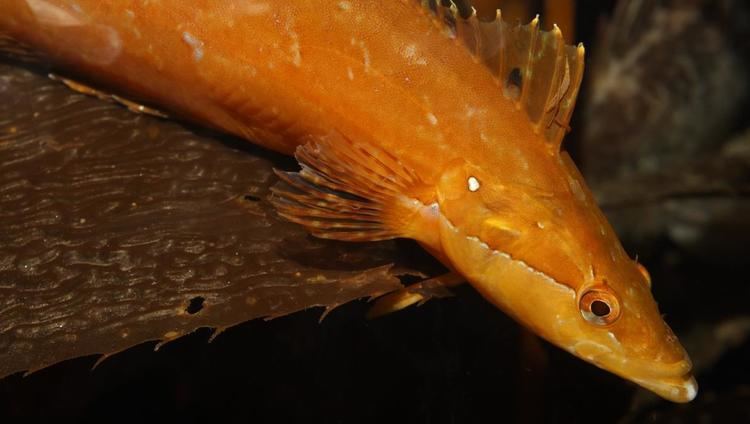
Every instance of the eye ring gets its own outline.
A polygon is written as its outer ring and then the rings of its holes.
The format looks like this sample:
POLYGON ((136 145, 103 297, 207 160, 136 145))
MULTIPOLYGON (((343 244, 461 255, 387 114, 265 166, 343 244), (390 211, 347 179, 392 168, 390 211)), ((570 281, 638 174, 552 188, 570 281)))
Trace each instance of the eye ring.
POLYGON ((590 323, 600 326, 605 326, 613 324, 620 317, 620 308, 618 299, 611 291, 599 288, 592 288, 583 293, 580 298, 579 303, 579 307, 582 317, 590 323))

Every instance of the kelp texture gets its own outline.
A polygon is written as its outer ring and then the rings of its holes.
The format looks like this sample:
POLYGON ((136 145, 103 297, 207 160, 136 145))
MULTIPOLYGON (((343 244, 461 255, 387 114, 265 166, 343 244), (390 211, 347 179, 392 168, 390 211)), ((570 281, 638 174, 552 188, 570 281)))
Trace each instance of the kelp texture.
POLYGON ((395 256, 394 243, 350 244, 313 239, 298 226, 279 219, 266 200, 271 185, 276 181, 268 155, 242 142, 222 141, 212 135, 199 135, 174 122, 133 113, 122 107, 76 93, 39 73, 0 63, 0 296, 0 377, 23 370, 35 370, 69 358, 94 354, 111 354, 148 340, 170 341, 199 327, 225 328, 258 317, 275 317, 314 306, 333 307, 358 298, 378 295, 402 287, 389 266, 395 256))

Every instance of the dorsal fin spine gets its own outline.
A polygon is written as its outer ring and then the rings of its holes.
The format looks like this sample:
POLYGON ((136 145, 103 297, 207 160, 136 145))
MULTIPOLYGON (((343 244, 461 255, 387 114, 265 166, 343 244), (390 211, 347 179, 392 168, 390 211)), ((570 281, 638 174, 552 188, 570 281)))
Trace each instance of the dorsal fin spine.
MULTIPOLYGON (((566 92, 569 88, 570 80, 561 84, 561 89, 555 90, 553 85, 555 81, 569 79, 569 68, 567 65, 563 67, 561 63, 565 58, 565 44, 562 33, 557 24, 554 24, 552 29, 556 42, 555 73, 553 76, 544 105, 544 113, 550 112, 560 108, 559 103, 566 92), (560 72, 565 72, 561 77, 560 72)), ((537 122, 535 125, 535 131, 538 132, 543 125, 546 129, 554 123, 555 113, 548 118, 547 122, 537 122)))
MULTIPOLYGON (((505 66, 506 56, 506 52, 504 48, 500 48, 499 52, 499 56, 497 70, 493 72, 497 75, 501 73, 505 66)), ((496 10, 495 22, 500 23, 497 25, 504 25, 502 18, 502 13, 500 9, 496 10)))
POLYGON ((502 12, 497 10, 493 21, 479 20, 473 7, 468 17, 462 17, 454 1, 447 7, 434 0, 419 0, 435 19, 434 22, 446 31, 448 36, 462 42, 474 60, 487 66, 505 96, 517 110, 525 112, 532 130, 544 139, 553 152, 559 151, 561 142, 569 127, 569 122, 582 79, 584 63, 584 50, 580 44, 576 47, 565 44, 561 31, 556 27, 551 31, 542 31, 539 26, 539 16, 526 25, 504 23, 502 12))
POLYGON ((539 37, 539 15, 536 15, 530 24, 531 28, 531 38, 526 59, 526 64, 524 65, 523 82, 521 89, 521 94, 518 102, 521 106, 525 105, 531 90, 530 91, 531 85, 524 82, 532 80, 533 75, 533 69, 532 62, 536 54, 538 35, 539 37))
MULTIPOLYGON (((470 23, 470 27, 472 31, 475 35, 475 46, 473 54, 477 62, 481 62, 481 54, 483 47, 482 42, 482 38, 480 34, 476 9, 472 6, 470 10, 470 15, 466 20, 470 23)), ((459 11, 455 7, 455 15, 460 17, 459 11)))

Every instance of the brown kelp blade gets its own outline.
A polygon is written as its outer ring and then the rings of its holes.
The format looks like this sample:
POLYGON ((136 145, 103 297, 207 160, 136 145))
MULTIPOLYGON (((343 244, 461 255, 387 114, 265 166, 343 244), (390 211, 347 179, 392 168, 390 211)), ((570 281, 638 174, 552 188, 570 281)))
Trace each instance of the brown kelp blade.
POLYGON ((393 243, 351 244, 314 239, 299 227, 278 217, 267 201, 270 186, 276 181, 269 156, 243 142, 231 143, 191 132, 176 123, 130 112, 126 108, 76 93, 42 74, 0 63, 0 224, 0 377, 23 370, 36 370, 78 356, 118 352, 148 340, 168 341, 201 327, 224 328, 259 317, 275 317, 314 306, 333 307, 357 298, 375 296, 403 287, 389 265, 397 255, 393 243))

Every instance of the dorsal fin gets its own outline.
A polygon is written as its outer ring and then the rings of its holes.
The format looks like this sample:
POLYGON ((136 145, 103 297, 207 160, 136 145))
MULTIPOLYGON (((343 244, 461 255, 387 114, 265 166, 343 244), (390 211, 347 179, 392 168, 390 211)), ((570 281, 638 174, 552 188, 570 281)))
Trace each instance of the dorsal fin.
POLYGON ((561 32, 555 24, 553 31, 543 31, 539 29, 539 17, 527 25, 511 24, 503 21, 499 9, 494 20, 488 21, 479 20, 473 7, 467 17, 462 17, 455 3, 451 2, 451 6, 444 6, 428 0, 420 0, 421 4, 446 25, 457 39, 461 40, 475 57, 489 68, 502 87, 504 95, 527 113, 536 132, 542 134, 554 149, 558 149, 567 130, 583 76, 584 62, 584 49, 581 43, 577 46, 566 45, 561 32))

